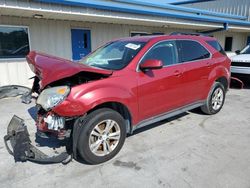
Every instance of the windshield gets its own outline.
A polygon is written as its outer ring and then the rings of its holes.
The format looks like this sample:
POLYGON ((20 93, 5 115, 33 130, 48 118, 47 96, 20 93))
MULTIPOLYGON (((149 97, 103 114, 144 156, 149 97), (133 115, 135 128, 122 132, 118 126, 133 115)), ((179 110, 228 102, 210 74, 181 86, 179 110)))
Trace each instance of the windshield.
POLYGON ((94 52, 79 62, 80 63, 90 66, 106 69, 114 70, 118 70, 122 69, 130 63, 130 62, 142 48, 145 44, 145 42, 131 41, 116 41, 111 43, 110 43, 98 49, 94 52))
POLYGON ((250 46, 248 45, 239 53, 242 54, 250 54, 250 46))

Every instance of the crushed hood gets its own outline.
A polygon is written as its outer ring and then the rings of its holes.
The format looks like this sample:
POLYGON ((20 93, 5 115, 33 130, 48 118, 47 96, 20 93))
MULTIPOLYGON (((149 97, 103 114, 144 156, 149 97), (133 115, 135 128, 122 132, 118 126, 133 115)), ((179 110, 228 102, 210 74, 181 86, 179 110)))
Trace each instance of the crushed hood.
POLYGON ((31 69, 41 81, 40 86, 42 88, 53 82, 57 81, 61 79, 69 77, 81 72, 90 72, 100 74, 106 76, 111 75, 113 71, 109 70, 106 70, 92 67, 82 64, 74 62, 64 59, 45 54, 36 52, 35 51, 31 51, 27 56, 26 58, 29 65, 31 69))

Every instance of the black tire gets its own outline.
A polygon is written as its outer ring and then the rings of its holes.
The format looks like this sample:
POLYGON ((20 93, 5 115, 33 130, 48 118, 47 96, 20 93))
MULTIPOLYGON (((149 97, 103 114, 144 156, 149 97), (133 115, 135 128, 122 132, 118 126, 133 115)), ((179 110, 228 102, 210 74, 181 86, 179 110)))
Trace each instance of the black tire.
MULTIPOLYGON (((85 120, 85 124, 83 125, 82 126, 81 130, 77 144, 77 148, 79 156, 85 161, 90 164, 97 164, 105 162, 111 159, 119 152, 123 145, 125 141, 126 135, 126 127, 125 122, 122 116, 117 112, 111 109, 107 108, 102 108, 94 111, 87 115, 85 120), (99 136, 93 136, 92 132, 97 125, 99 129, 100 127, 98 126, 102 126, 105 121, 107 121, 111 120, 116 123, 115 124, 112 129, 116 127, 118 130, 118 126, 120 133, 119 140, 113 150, 109 153, 103 156, 98 156, 93 152, 91 151, 90 140, 92 139, 96 139, 95 143, 102 141, 104 144, 98 146, 99 149, 101 147, 104 151, 104 147, 107 149, 107 145, 103 146, 106 143, 116 142, 115 141, 107 140, 103 141, 104 138, 99 139, 99 136)), ((105 126, 106 128, 107 124, 107 122, 105 126)), ((102 131, 105 132, 105 130, 102 131)), ((111 146, 113 146, 112 143, 111 146)), ((109 147, 110 149, 110 144, 109 147)))
POLYGON ((202 111, 206 114, 210 115, 218 113, 220 111, 224 104, 225 98, 225 92, 226 94, 224 86, 219 82, 215 82, 215 83, 210 91, 207 99, 205 103, 201 108, 202 111), (212 100, 214 95, 215 95, 215 92, 219 90, 222 91, 222 96, 223 98, 221 104, 218 108, 214 108, 212 100))

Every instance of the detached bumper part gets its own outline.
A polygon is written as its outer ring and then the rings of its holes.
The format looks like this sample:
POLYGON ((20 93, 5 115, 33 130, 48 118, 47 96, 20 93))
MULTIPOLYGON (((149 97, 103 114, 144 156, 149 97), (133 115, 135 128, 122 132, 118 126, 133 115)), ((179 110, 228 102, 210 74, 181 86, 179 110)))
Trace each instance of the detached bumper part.
POLYGON ((4 136, 4 141, 7 149, 10 154, 14 156, 15 161, 17 162, 19 161, 24 162, 28 160, 30 161, 39 163, 44 164, 61 163, 61 162, 65 164, 71 161, 72 157, 65 151, 60 154, 52 156, 49 156, 44 153, 31 144, 31 142, 27 128, 24 123, 23 119, 20 118, 14 115, 11 120, 8 126, 7 130, 7 134, 8 135, 4 136), (12 147, 12 149, 9 148, 12 147))
POLYGON ((21 99, 22 103, 29 104, 31 103, 32 99, 32 91, 31 91, 27 93, 26 93, 21 96, 21 99))

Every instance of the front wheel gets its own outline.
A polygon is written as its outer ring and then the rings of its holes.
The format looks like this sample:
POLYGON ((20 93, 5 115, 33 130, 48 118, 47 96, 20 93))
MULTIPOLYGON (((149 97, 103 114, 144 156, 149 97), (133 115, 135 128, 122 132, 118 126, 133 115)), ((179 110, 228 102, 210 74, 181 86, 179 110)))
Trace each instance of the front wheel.
POLYGON ((224 104, 225 96, 225 89, 223 85, 221 83, 217 82, 216 82, 212 88, 210 92, 206 102, 205 105, 202 106, 201 109, 203 112, 210 115, 218 113, 220 111, 224 104))
POLYGON ((78 142, 77 148, 80 156, 87 162, 91 164, 97 164, 102 163, 109 160, 115 156, 119 152, 123 145, 126 137, 126 129, 125 122, 122 116, 117 112, 111 109, 107 108, 103 108, 92 112, 86 116, 85 123, 82 127, 78 142))

